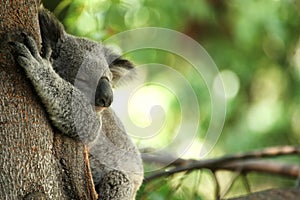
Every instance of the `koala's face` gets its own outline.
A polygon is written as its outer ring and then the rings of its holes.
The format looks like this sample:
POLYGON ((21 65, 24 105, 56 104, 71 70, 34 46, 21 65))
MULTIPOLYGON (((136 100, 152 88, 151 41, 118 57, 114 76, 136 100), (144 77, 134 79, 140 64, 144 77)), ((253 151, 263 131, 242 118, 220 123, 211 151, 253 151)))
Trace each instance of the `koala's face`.
POLYGON ((52 52, 51 60, 54 70, 63 78, 68 81, 84 93, 90 100, 91 104, 95 105, 96 111, 101 111, 103 107, 109 107, 113 100, 112 82, 113 78, 113 74, 110 69, 109 65, 111 64, 106 57, 106 51, 105 47, 100 44, 86 39, 69 36, 63 41, 57 45, 55 51, 52 52))
POLYGON ((73 36, 66 33, 61 23, 47 12, 39 12, 39 19, 43 44, 43 48, 51 47, 52 51, 51 60, 54 70, 64 79, 69 82, 83 92, 91 102, 97 109, 110 106, 113 98, 112 86, 116 84, 120 78, 127 74, 134 66, 128 60, 122 59, 120 57, 104 46, 96 42, 86 39, 73 36))

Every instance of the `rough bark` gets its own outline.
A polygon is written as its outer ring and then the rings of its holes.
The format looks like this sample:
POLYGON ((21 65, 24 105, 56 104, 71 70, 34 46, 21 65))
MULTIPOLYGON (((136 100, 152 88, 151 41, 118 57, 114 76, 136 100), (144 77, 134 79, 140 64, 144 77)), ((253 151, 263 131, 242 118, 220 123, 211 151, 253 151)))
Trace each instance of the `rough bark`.
POLYGON ((83 144, 79 142, 63 136, 59 133, 55 134, 48 119, 45 111, 31 84, 20 67, 16 66, 11 54, 7 41, 21 40, 20 32, 25 32, 33 36, 40 45, 40 36, 37 13, 40 0, 0 0, 0 199, 92 199, 96 199, 96 194, 94 190, 87 158, 87 151, 83 144))

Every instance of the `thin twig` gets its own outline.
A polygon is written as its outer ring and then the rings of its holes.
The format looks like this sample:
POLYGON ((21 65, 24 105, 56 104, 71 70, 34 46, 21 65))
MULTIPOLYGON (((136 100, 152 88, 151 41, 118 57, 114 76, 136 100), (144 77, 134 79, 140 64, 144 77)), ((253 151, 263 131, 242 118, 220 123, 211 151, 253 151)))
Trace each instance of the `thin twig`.
POLYGON ((211 170, 210 171, 211 173, 215 183, 215 194, 216 200, 219 200, 220 198, 220 187, 218 179, 216 175, 216 172, 211 170))
POLYGON ((240 175, 240 173, 238 172, 234 174, 233 175, 230 179, 230 183, 226 185, 226 189, 225 187, 223 194, 221 194, 221 197, 225 197, 229 192, 232 188, 233 186, 233 185, 240 175))
POLYGON ((243 173, 242 175, 241 173, 241 177, 244 184, 246 190, 249 195, 251 192, 251 188, 247 175, 247 173, 243 173))

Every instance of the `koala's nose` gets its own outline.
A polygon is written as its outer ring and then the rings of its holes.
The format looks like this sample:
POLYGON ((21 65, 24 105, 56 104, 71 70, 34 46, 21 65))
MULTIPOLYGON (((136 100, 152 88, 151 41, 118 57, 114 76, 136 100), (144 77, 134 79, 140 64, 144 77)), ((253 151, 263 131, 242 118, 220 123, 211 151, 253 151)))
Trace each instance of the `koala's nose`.
POLYGON ((113 93, 111 85, 108 79, 106 78, 101 78, 98 83, 98 84, 95 96, 95 106, 100 107, 109 107, 111 104, 113 100, 113 93))

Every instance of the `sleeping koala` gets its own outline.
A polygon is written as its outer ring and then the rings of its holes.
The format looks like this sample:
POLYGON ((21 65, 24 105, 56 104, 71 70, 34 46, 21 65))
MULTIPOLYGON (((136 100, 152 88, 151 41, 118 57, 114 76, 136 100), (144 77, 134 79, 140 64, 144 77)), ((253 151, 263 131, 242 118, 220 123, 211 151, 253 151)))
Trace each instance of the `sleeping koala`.
POLYGON ((64 134, 75 139, 81 140, 90 147, 90 162, 96 190, 99 194, 99 199, 120 200, 128 200, 135 199, 135 195, 143 180, 143 170, 142 161, 138 150, 127 134, 122 124, 111 108, 105 108, 111 105, 113 98, 112 86, 116 84, 133 66, 129 61, 121 58, 106 47, 96 42, 86 39, 73 36, 66 33, 63 28, 62 24, 57 21, 52 14, 43 8, 39 9, 39 18, 42 40, 42 56, 40 55, 35 42, 32 38, 23 33, 24 43, 14 42, 10 42, 17 62, 25 70, 27 75, 44 105, 53 124, 57 128, 64 134))

